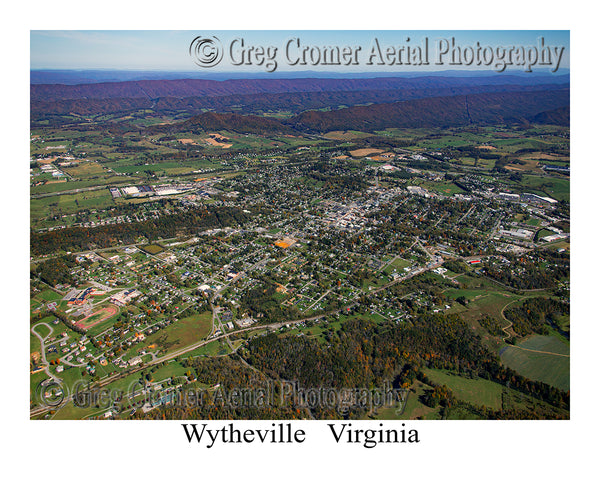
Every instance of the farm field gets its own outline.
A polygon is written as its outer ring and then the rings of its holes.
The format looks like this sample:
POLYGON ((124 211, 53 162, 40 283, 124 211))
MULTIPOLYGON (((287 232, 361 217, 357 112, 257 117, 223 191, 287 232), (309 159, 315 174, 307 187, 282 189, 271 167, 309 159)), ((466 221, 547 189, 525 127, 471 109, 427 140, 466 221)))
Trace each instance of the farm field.
POLYGON ((446 371, 430 369, 424 369, 425 375, 437 384, 448 386, 456 397, 460 400, 476 405, 482 405, 495 410, 499 410, 502 405, 502 396, 503 388, 500 384, 487 380, 479 378, 469 379, 446 371))
POLYGON ((383 150, 379 149, 369 148, 365 148, 363 149, 359 149, 353 150, 349 152, 353 157, 362 157, 370 155, 375 154, 383 153, 383 150))
MULTIPOLYGON (((568 357, 532 352, 509 346, 501 348, 501 360, 506 366, 529 378, 547 383, 558 388, 565 390, 570 389, 570 361, 568 357)), ((517 343, 518 347, 531 350, 536 350, 569 355, 569 347, 555 336, 546 336, 536 335, 517 343)))
POLYGON ((137 178, 118 176, 106 176, 95 179, 66 181, 66 182, 49 183, 37 186, 32 186, 30 190, 31 195, 61 192, 92 187, 134 183, 138 180, 137 178))
POLYGON ((570 182, 568 179, 558 178, 550 178, 526 175, 524 174, 522 184, 525 189, 531 189, 535 193, 540 191, 540 195, 546 195, 559 201, 563 200, 568 201, 570 194, 570 182))
POLYGON ((76 212, 82 209, 92 209, 107 208, 114 205, 114 203, 108 189, 102 189, 83 192, 75 194, 67 194, 36 199, 31 199, 30 211, 32 219, 50 216, 51 215, 68 215, 76 212))

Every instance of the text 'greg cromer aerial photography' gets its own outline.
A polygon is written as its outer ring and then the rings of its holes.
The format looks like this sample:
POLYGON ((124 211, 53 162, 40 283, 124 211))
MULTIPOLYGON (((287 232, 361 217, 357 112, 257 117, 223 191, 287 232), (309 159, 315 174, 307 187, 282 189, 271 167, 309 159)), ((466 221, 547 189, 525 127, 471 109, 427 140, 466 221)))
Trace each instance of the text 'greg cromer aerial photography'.
MULTIPOLYGON (((360 438, 351 421, 371 420, 375 430, 386 420, 447 419, 568 419, 570 415, 570 87, 569 31, 31 31, 30 140, 30 419, 345 420, 329 426, 337 443, 360 438)), ((274 423, 268 437, 303 441, 288 425, 274 423)), ((418 441, 415 429, 393 431, 395 442, 418 441)), ((185 425, 189 442, 205 430, 185 425)), ((231 425, 218 433, 225 439, 237 436, 231 425)), ((374 441, 389 441, 390 431, 380 431, 374 441)))

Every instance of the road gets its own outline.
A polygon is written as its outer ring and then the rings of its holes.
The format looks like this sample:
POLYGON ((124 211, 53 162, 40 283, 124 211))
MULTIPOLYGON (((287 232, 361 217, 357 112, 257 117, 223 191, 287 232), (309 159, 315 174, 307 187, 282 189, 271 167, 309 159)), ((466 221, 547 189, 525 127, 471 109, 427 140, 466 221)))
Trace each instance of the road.
MULTIPOLYGON (((90 191, 106 189, 113 186, 101 185, 103 186, 98 186, 86 187, 78 189, 69 190, 53 192, 44 193, 36 194, 31 194, 31 199, 37 199, 55 196, 66 195, 80 193, 90 191)), ((127 186, 125 185, 119 185, 122 186, 127 186)))
POLYGON ((62 380, 51 373, 49 368, 49 364, 47 361, 45 351, 46 349, 45 344, 45 340, 51 336, 53 332, 53 328, 46 323, 38 323, 31 328, 31 332, 40 340, 41 348, 41 355, 42 361, 45 366, 44 370, 47 375, 53 379, 56 383, 62 383, 62 380), (35 331, 35 327, 39 325, 43 325, 47 327, 50 331, 46 336, 42 338, 42 336, 35 331))
MULTIPOLYGON (((78 256, 88 254, 114 250, 117 249, 124 249, 130 247, 135 247, 147 245, 150 243, 146 240, 141 242, 124 245, 115 245, 108 247, 83 251, 75 252, 70 252, 74 256, 78 256)), ((30 262, 33 263, 43 262, 51 258, 64 255, 64 253, 58 253, 49 255, 36 259, 31 259, 30 262)), ((160 239, 161 242, 168 242, 174 240, 180 237, 171 237, 173 238, 160 239)))
POLYGON ((507 331, 513 326, 513 322, 509 321, 504 314, 504 310, 510 305, 521 300, 522 299, 517 299, 512 301, 505 305, 501 311, 502 318, 510 324, 502 329, 507 336, 502 338, 502 341, 508 346, 522 350, 531 352, 557 356, 569 358, 570 355, 544 351, 529 349, 508 343, 507 340, 511 338, 511 334, 507 331))
MULTIPOLYGON (((351 309, 359 303, 354 302, 338 309, 320 314, 311 317, 294 320, 290 320, 263 325, 259 325, 239 330, 235 330, 218 336, 213 338, 203 340, 192 344, 158 358, 156 358, 146 363, 141 366, 114 376, 105 378, 95 383, 95 387, 100 388, 104 387, 115 381, 127 376, 131 375, 148 367, 154 365, 170 360, 215 341, 225 339, 229 342, 229 337, 247 332, 263 329, 270 330, 275 330, 286 325, 293 325, 309 321, 313 321, 351 309)), ((393 281, 383 286, 366 293, 366 297, 372 295, 403 281, 405 281, 419 274, 437 267, 443 263, 443 260, 427 267, 423 267, 403 277, 393 281)), ((40 406, 30 411, 30 418, 58 409, 54 406, 44 407, 40 406)), ((73 394, 65 395, 65 399, 61 405, 64 405, 73 399, 73 394)), ((255 266, 266 260, 266 258, 256 263, 255 266)))

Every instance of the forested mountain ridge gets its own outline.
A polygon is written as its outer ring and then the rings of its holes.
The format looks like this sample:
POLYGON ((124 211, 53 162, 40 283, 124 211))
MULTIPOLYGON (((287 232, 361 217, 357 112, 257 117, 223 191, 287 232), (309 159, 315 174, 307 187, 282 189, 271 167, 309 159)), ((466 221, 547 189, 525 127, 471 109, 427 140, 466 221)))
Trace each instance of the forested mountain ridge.
POLYGON ((358 106, 329 111, 307 111, 286 120, 233 114, 223 114, 208 112, 182 122, 153 128, 162 131, 176 132, 192 131, 198 128, 203 128, 208 131, 218 129, 227 129, 244 133, 288 133, 293 130, 320 133, 336 130, 350 130, 373 131, 392 127, 399 128, 449 127, 467 126, 471 124, 486 125, 540 121, 544 123, 568 124, 569 88, 548 91, 488 93, 439 97, 363 106, 358 106))
POLYGON ((532 76, 500 75, 494 76, 454 77, 428 76, 411 78, 401 77, 358 78, 343 79, 323 78, 283 79, 235 79, 222 81, 195 79, 167 80, 148 80, 71 85, 57 84, 31 84, 30 89, 31 102, 73 99, 132 98, 146 98, 155 99, 163 97, 222 96, 224 95, 295 92, 320 92, 411 89, 465 87, 472 87, 480 85, 535 85, 547 83, 568 83, 568 74, 549 78, 532 76))
POLYGON ((140 110, 152 110, 155 114, 179 112, 187 112, 193 115, 205 109, 221 113, 261 114, 268 111, 281 110, 297 114, 307 110, 345 107, 375 103, 389 103, 423 98, 461 95, 492 92, 537 91, 567 88, 568 83, 558 85, 548 84, 527 85, 491 84, 469 86, 461 85, 446 87, 407 88, 342 91, 336 90, 300 92, 240 93, 218 95, 176 96, 161 96, 153 99, 147 96, 131 97, 44 99, 31 100, 31 117, 40 118, 56 115, 67 115, 71 114, 87 116, 124 113, 140 110))

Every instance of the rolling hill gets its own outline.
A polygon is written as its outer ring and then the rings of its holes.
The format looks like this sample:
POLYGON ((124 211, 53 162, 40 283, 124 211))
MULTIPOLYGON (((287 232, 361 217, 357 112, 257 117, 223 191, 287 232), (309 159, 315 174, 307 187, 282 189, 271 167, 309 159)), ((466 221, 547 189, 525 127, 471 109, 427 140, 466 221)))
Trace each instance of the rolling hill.
POLYGON ((378 90, 396 90, 465 87, 471 87, 483 85, 535 85, 551 83, 568 83, 570 78, 566 75, 555 76, 550 79, 546 77, 515 75, 500 75, 494 76, 445 77, 441 76, 360 78, 251 79, 213 80, 191 79, 169 80, 147 80, 70 85, 58 84, 30 84, 30 102, 76 99, 137 98, 156 99, 166 97, 196 97, 297 92, 336 92, 378 90))
POLYGON ((283 121, 271 118, 248 115, 208 112, 184 121, 168 125, 152 127, 152 131, 173 132, 195 131, 230 130, 242 133, 290 133, 294 131, 300 131, 312 133, 322 133, 334 130, 348 130, 373 131, 388 128, 425 128, 466 126, 471 124, 486 125, 532 122, 539 122, 564 124, 568 120, 569 88, 545 91, 487 93, 438 97, 353 107, 329 111, 307 111, 283 121))
MULTIPOLYGON (((371 131, 393 127, 402 128, 439 127, 454 127, 472 124, 483 125, 510 123, 526 121, 531 122, 540 117, 548 121, 554 118, 547 112, 569 107, 569 89, 561 89, 547 91, 487 93, 471 95, 463 95, 429 98, 393 103, 354 107, 325 112, 307 111, 290 119, 290 123, 300 129, 323 132, 334 130, 346 130, 351 129, 371 131)), ((555 114, 557 120, 563 121, 563 117, 555 114)))
POLYGON ((503 85, 492 85, 459 86, 440 88, 421 88, 378 90, 304 92, 267 93, 253 94, 238 94, 214 96, 179 97, 162 97, 155 99, 142 97, 71 99, 44 101, 32 101, 31 106, 31 113, 34 118, 38 118, 55 115, 77 115, 88 116, 112 114, 125 114, 139 110, 151 110, 156 114, 187 113, 191 115, 207 110, 223 113, 261 114, 270 111, 286 111, 297 114, 307 110, 330 108, 334 109, 362 104, 387 103, 424 98, 491 92, 535 91, 569 87, 567 83, 557 86, 544 84, 527 86, 503 85))

